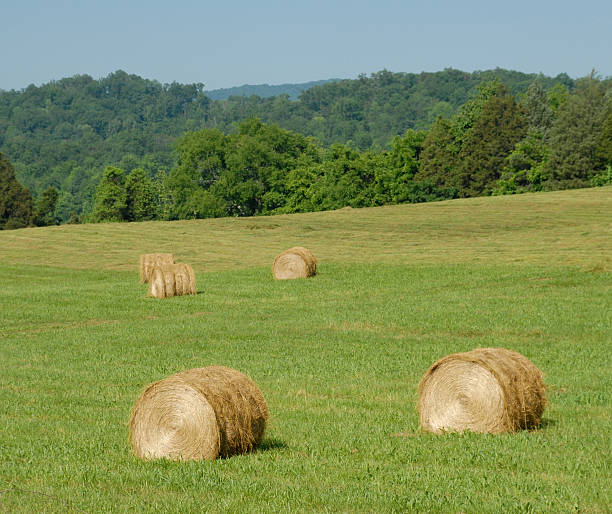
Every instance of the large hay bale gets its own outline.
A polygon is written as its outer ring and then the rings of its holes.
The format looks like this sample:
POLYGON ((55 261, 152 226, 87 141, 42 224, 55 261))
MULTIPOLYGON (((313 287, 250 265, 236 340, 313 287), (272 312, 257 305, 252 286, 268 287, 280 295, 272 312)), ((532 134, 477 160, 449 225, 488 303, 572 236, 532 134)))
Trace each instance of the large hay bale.
POLYGON ((316 270, 317 260, 309 250, 303 247, 298 246, 289 249, 283 252, 276 257, 273 264, 273 275, 275 279, 287 279, 306 278, 316 274, 316 270))
POLYGON ((193 294, 197 294, 195 279, 195 275, 191 266, 184 263, 177 263, 175 264, 166 264, 154 267, 151 274, 149 291, 149 295, 158 298, 166 298, 174 296, 193 294))
POLYGON ((451 354, 439 360, 428 369, 420 382, 417 408, 419 412, 421 427, 426 431, 437 433, 470 431, 488 433, 514 432, 521 429, 531 429, 539 426, 546 401, 545 385, 540 370, 521 354, 502 348, 485 348, 463 353, 451 354))
POLYGON ((210 366, 181 372, 148 386, 138 399, 132 411, 130 422, 130 440, 134 454, 141 458, 167 458, 185 460, 210 460, 251 451, 261 442, 268 416, 266 403, 258 386, 247 376, 236 370, 222 366, 210 366))
POLYGON ((141 283, 149 283, 152 272, 155 267, 167 264, 174 264, 174 257, 172 253, 154 253, 152 254, 142 254, 140 257, 140 277, 141 283))

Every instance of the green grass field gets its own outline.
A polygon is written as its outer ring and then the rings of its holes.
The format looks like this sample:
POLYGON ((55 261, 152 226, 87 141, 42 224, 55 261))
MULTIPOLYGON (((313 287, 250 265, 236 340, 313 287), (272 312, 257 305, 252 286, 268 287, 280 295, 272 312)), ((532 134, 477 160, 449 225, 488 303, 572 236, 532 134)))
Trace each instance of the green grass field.
POLYGON ((607 512, 611 511, 612 273, 612 187, 596 189, 273 217, 131 224, 76 225, 0 232, 0 512, 408 512, 607 512), (211 462, 139 461, 130 454, 127 425, 133 403, 146 385, 181 370, 213 364, 227 365, 248 374, 260 386, 272 415, 262 446, 254 453, 211 462), (487 346, 505 347, 522 353, 544 372, 549 397, 542 426, 536 431, 495 436, 474 434, 436 436, 420 433, 415 408, 418 381, 432 362, 447 354, 487 346), (199 295, 158 300, 146 297, 146 286, 138 282, 139 253, 169 250, 195 268, 199 295), (309 247, 319 259, 319 275, 296 281, 273 281, 270 267, 277 252, 298 244, 309 247))

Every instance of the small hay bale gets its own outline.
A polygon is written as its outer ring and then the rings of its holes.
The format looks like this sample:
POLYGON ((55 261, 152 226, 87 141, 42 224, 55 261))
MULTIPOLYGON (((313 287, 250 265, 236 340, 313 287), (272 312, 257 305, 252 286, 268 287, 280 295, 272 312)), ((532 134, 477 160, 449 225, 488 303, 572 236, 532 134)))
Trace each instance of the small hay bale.
POLYGON ((184 263, 177 263, 175 264, 166 264, 154 267, 150 279, 149 295, 158 298, 166 298, 174 296, 186 295, 191 294, 196 295, 196 290, 195 275, 191 266, 184 263))
POLYGON ((162 299, 167 297, 165 284, 164 273, 161 267, 157 267, 153 269, 150 279, 149 296, 157 298, 162 299))
POLYGON ((434 433, 471 431, 485 433, 514 432, 523 429, 532 429, 539 426, 546 401, 546 390, 540 370, 521 354, 502 348, 485 348, 463 353, 451 354, 437 361, 425 373, 419 385, 419 396, 417 405, 422 429, 434 433))
POLYGON ((273 275, 275 279, 286 279, 307 278, 316 274, 316 270, 317 260, 309 250, 303 247, 298 246, 289 249, 283 252, 276 257, 273 264, 273 275))
POLYGON ((178 295, 193 295, 197 294, 195 276, 193 269, 189 264, 181 263, 177 263, 175 270, 175 279, 177 291, 183 291, 175 293, 178 295))
POLYGON ((260 389, 250 378, 236 370, 222 366, 210 366, 183 371, 148 386, 138 399, 133 408, 130 421, 130 441, 134 454, 141 459, 166 458, 182 460, 212 460, 218 457, 226 457, 251 451, 261 442, 268 417, 267 407, 260 389))
POLYGON ((142 254, 140 257, 140 279, 141 283, 145 283, 149 282, 153 270, 156 266, 160 266, 166 264, 174 264, 174 256, 170 253, 155 253, 151 254, 142 254))

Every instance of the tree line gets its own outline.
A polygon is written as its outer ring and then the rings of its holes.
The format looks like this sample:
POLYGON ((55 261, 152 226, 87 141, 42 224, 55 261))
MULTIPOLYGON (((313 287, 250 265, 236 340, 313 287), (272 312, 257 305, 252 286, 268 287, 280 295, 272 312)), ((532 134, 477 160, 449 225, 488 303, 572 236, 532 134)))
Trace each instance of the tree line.
MULTIPOLYGON (((265 123, 316 138, 321 145, 346 144, 361 151, 389 149, 393 137, 402 135, 409 129, 428 129, 439 114, 449 118, 471 97, 480 83, 500 79, 514 95, 524 92, 537 75, 499 69, 472 73, 449 69, 440 72, 415 74, 382 71, 353 80, 343 80, 315 86, 301 92, 297 100, 290 99, 291 89, 275 97, 234 96, 221 101, 211 100, 204 91, 203 84, 163 84, 118 71, 98 80, 84 74, 51 82, 39 87, 32 85, 20 91, 0 91, 0 150, 11 160, 17 177, 37 200, 50 186, 58 190, 57 215, 62 222, 81 219, 92 211, 94 192, 106 166, 112 165, 130 172, 136 168, 143 168, 151 178, 161 171, 168 173, 176 165, 175 140, 187 132, 213 127, 226 134, 236 133, 240 123, 246 119, 257 117, 265 123)), ((546 91, 558 83, 572 89, 575 82, 564 73, 554 78, 539 77, 546 91)))
MULTIPOLYGON (((410 128, 392 138, 385 147, 360 148, 353 140, 325 145, 317 138, 251 117, 237 124, 232 131, 225 132, 216 127, 188 130, 174 142, 174 163, 170 166, 146 167, 136 158, 105 167, 93 191, 90 210, 81 219, 85 221, 115 221, 164 220, 300 212, 333 209, 347 206, 360 207, 496 194, 504 194, 603 185, 612 180, 612 88, 610 82, 592 75, 567 86, 561 81, 551 86, 541 77, 532 80, 524 92, 515 93, 499 79, 485 81, 476 87, 471 97, 450 115, 439 113, 429 128, 410 128)), ((36 204, 38 224, 50 221, 43 213, 54 196, 57 203, 60 192, 51 186, 44 190, 36 204)))

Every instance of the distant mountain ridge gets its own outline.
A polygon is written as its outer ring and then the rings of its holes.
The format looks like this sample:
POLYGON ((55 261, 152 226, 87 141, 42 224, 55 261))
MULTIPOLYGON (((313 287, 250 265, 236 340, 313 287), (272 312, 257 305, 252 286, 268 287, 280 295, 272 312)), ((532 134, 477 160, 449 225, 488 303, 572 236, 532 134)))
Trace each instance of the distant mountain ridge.
POLYGON ((283 95, 288 95, 290 100, 297 100, 301 92, 316 86, 322 85, 333 82, 337 82, 343 79, 326 79, 322 80, 304 82, 306 83, 273 85, 265 84, 253 85, 245 84, 240 86, 210 90, 205 90, 204 93, 210 98, 217 101, 224 100, 232 96, 238 96, 249 97, 255 95, 261 98, 268 98, 283 95))

